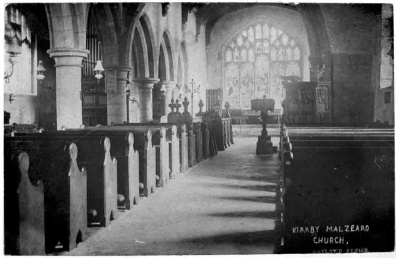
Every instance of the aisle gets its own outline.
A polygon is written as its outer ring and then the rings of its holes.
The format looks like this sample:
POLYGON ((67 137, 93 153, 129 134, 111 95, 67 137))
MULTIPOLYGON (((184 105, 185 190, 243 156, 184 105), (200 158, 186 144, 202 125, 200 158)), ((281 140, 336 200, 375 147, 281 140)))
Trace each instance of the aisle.
POLYGON ((134 206, 132 210, 124 214, 107 228, 102 229, 67 255, 146 255, 231 254, 260 254, 277 252, 279 241, 279 214, 276 209, 278 201, 277 197, 279 178, 279 161, 276 154, 259 156, 255 154, 256 137, 254 138, 234 138, 235 144, 212 159, 204 161, 186 173, 171 181, 169 186, 159 191, 150 198, 143 199, 138 206, 134 206))

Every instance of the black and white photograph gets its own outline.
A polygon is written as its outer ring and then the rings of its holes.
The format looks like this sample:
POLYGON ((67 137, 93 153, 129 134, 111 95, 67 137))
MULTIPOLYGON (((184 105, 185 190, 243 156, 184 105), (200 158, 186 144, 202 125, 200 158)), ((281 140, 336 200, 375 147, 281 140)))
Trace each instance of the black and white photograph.
POLYGON ((284 1, 210 2, 83 1, 71 2, 52 1, 38 2, 17 1, 2 4, 4 61, 3 104, 2 181, 0 255, 47 256, 173 256, 283 255, 292 256, 332 254, 373 255, 386 258, 395 255, 394 28, 393 2, 288 2, 284 1))

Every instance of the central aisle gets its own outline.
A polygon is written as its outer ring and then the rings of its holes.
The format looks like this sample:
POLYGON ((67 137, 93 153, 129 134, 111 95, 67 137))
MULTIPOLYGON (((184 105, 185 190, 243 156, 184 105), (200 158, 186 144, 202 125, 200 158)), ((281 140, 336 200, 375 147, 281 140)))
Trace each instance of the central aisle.
POLYGON ((74 250, 65 255, 167 255, 252 254, 277 253, 280 240, 280 216, 277 210, 279 176, 280 164, 276 154, 266 155, 256 155, 255 150, 257 138, 253 138, 234 138, 235 144, 212 159, 205 160, 192 169, 171 182, 166 188, 158 190, 151 198, 145 198, 130 211, 125 213, 108 227, 103 228, 86 241, 82 243, 74 250))

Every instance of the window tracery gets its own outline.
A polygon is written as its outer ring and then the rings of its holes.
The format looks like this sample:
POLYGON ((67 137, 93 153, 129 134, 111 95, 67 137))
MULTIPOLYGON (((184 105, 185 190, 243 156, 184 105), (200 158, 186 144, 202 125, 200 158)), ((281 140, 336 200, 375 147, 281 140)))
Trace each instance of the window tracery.
POLYGON ((251 99, 266 97, 275 99, 276 104, 276 108, 281 109, 281 101, 285 98, 280 76, 288 76, 292 75, 301 77, 302 72, 302 63, 301 48, 293 37, 273 24, 264 21, 260 21, 243 29, 233 38, 228 42, 224 49, 225 78, 224 85, 225 98, 234 108, 251 109, 251 99))

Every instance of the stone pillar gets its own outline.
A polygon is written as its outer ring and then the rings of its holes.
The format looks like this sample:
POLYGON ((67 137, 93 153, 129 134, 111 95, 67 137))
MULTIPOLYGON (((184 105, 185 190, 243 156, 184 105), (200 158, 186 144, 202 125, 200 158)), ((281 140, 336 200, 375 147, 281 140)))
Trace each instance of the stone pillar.
POLYGON ((141 123, 148 122, 153 120, 153 115, 152 90, 154 86, 154 84, 158 82, 158 79, 152 78, 135 78, 134 80, 133 78, 133 83, 136 87, 138 90, 139 99, 140 111, 140 121, 141 123))
POLYGON ((127 121, 126 94, 126 85, 128 77, 128 73, 130 71, 129 78, 132 78, 132 67, 125 66, 119 66, 117 67, 105 67, 105 75, 107 98, 107 118, 108 124, 114 123, 116 124, 120 124, 127 121))
POLYGON ((46 52, 55 59, 56 75, 56 101, 57 123, 57 129, 60 130, 63 126, 67 128, 79 128, 82 123, 82 115, 81 86, 82 60, 88 56, 89 52, 88 50, 60 48, 58 49, 51 49, 46 52))
POLYGON ((165 95, 165 100, 163 110, 165 110, 165 114, 163 115, 167 116, 171 111, 171 107, 170 109, 169 105, 171 103, 171 99, 173 98, 173 90, 176 84, 175 82, 165 81, 163 83, 162 81, 163 88, 164 86, 166 90, 165 95))

